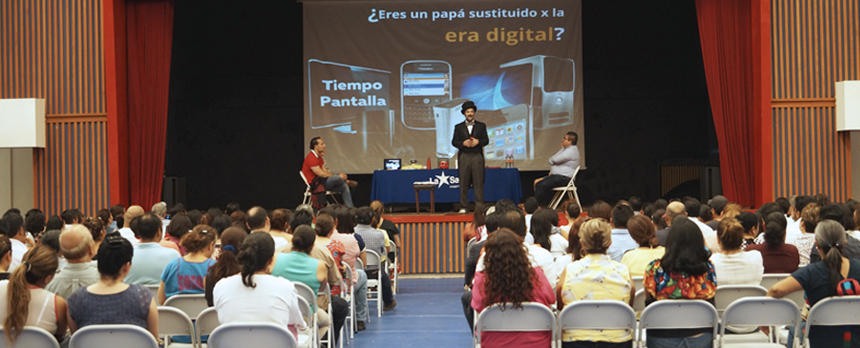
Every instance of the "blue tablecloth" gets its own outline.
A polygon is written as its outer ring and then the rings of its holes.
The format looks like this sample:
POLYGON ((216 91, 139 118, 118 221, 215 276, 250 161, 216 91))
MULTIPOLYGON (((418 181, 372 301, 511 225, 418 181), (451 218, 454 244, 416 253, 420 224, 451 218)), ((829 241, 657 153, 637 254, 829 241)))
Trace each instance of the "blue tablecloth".
MULTIPOLYGON (((374 171, 371 192, 371 200, 379 200, 385 203, 413 203, 415 199, 413 183, 419 181, 436 181, 435 202, 459 202, 459 178, 457 169, 430 169, 428 170, 408 170, 386 171, 380 170, 374 171)), ((516 168, 485 169, 484 199, 488 202, 494 202, 504 198, 508 198, 519 204, 522 195, 522 191, 519 172, 516 168)), ((420 202, 428 203, 430 199, 430 191, 420 191, 420 202)), ((473 189, 469 189, 469 201, 474 202, 473 189)))

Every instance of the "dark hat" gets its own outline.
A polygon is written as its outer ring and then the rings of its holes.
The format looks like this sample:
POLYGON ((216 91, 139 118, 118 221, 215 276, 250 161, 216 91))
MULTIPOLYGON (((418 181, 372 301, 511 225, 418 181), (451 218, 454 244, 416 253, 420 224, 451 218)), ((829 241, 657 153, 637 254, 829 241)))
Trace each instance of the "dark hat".
POLYGON ((727 205, 728 201, 727 198, 721 195, 717 195, 708 201, 708 205, 717 210, 720 210, 727 205))
POLYGON ((474 102, 472 101, 468 101, 462 104, 461 114, 465 114, 465 111, 470 108, 475 109, 476 112, 477 110, 477 108, 474 102))

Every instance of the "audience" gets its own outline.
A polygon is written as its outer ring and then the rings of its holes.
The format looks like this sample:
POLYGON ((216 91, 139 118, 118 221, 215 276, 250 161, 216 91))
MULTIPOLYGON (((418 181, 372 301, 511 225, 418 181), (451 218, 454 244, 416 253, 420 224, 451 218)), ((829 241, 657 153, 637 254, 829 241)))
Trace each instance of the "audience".
POLYGON ((714 267, 720 285, 760 285, 764 271, 762 254, 758 251, 743 251, 743 226, 735 218, 724 218, 718 226, 718 242, 721 248, 720 252, 711 255, 710 260, 714 267))
MULTIPOLYGON (((612 227, 607 223, 598 219, 593 219, 583 224, 579 230, 579 236, 584 254, 583 258, 568 265, 562 273, 557 286, 558 304, 559 311, 568 305, 577 301, 590 300, 617 300, 631 304, 636 290, 627 267, 620 263, 611 259, 607 254, 608 248, 613 242, 611 238, 612 227)), ((590 347, 597 345, 611 347, 632 347, 632 335, 630 331, 624 330, 566 330, 562 333, 563 347, 567 348, 590 347), (584 341, 589 343, 579 343, 584 341)))
POLYGON ((819 216, 820 206, 816 203, 810 203, 805 206, 800 214, 801 215, 799 226, 801 234, 788 242, 797 248, 799 255, 799 267, 804 267, 810 263, 810 252, 814 247, 815 237, 814 232, 816 227, 819 222, 819 216))
POLYGON ((364 269, 360 269, 356 267, 356 260, 360 260, 364 266, 366 263, 366 253, 364 249, 364 242, 359 235, 354 234, 354 216, 350 213, 350 209, 345 206, 340 206, 330 209, 323 209, 321 213, 328 211, 326 214, 333 213, 335 218, 335 229, 330 238, 343 244, 345 249, 345 253, 343 259, 352 270, 353 274, 355 308, 356 320, 356 329, 360 331, 367 327, 363 319, 367 317, 367 274, 364 269))
MULTIPOLYGON (((88 218, 81 224, 88 229, 91 235, 93 242, 93 251, 96 252, 100 246, 104 239, 107 234, 105 226, 108 226, 99 218, 88 218)), ((93 262, 97 259, 97 254, 92 257, 93 262)))
MULTIPOLYGON (((354 232, 356 236, 360 236, 364 242, 367 249, 375 252, 384 260, 387 253, 387 247, 388 241, 385 232, 376 229, 371 226, 373 219, 373 211, 368 207, 362 207, 357 209, 354 232)), ((376 272, 381 272, 381 288, 383 303, 383 310, 387 311, 392 310, 396 307, 397 302, 393 295, 390 278, 384 267, 380 269, 377 265, 365 264, 365 268, 368 278, 372 279, 377 277, 376 272)))
POLYGON ((45 289, 62 297, 67 298, 80 288, 94 284, 101 278, 98 272, 97 265, 91 262, 96 253, 96 251, 91 232, 87 228, 82 225, 75 224, 60 234, 59 240, 62 253, 66 259, 67 263, 45 288, 45 289))
POLYGON ((160 218, 154 214, 149 213, 135 219, 128 225, 132 225, 136 227, 135 235, 140 236, 140 243, 134 246, 135 251, 130 270, 124 281, 129 284, 155 285, 160 283, 165 269, 173 260, 181 257, 179 252, 173 249, 164 247, 159 243, 161 236, 162 223, 160 218))
POLYGON ((0 280, 4 280, 9 279, 10 274, 11 254, 11 243, 8 237, 4 234, 0 234, 0 280))
POLYGON ((639 246, 637 242, 632 238, 628 231, 627 224, 630 218, 634 217, 634 211, 628 205, 617 204, 612 211, 612 217, 609 221, 612 227, 612 242, 607 252, 611 259, 615 261, 620 262, 624 253, 639 246))
MULTIPOLYGON (((400 235, 400 231, 392 221, 383 218, 384 210, 384 204, 378 200, 371 201, 370 207, 374 212, 374 214, 378 223, 374 226, 378 229, 385 231, 390 242, 394 243, 397 248, 401 248, 400 235)), ((389 248, 392 250, 388 254, 388 259, 393 263, 395 258, 393 248, 389 248)), ((478 211, 483 211, 483 205, 480 207, 476 205, 475 212, 475 216, 483 213, 478 211)))
MULTIPOLYGON (((762 255, 764 267, 764 273, 791 273, 797 270, 800 262, 800 258, 798 250, 795 245, 785 243, 786 233, 786 219, 785 215, 779 212, 774 212, 769 214, 766 218, 764 237, 766 243, 747 246, 747 250, 759 251, 762 255)), ((718 279, 722 282, 722 278, 718 270, 718 279)))
POLYGON ((540 208, 533 214, 531 222, 531 233, 534 238, 534 243, 549 251, 553 258, 564 255, 568 245, 568 241, 562 237, 554 223, 558 221, 558 215, 554 210, 546 208, 540 208))
POLYGON ((65 335, 67 327, 67 304, 63 297, 58 296, 44 289, 54 276, 58 266, 56 254, 48 248, 41 246, 36 246, 25 254, 21 265, 14 270, 8 280, 0 281, 0 315, 3 319, 3 330, 6 334, 5 339, 13 345, 25 326, 35 326, 43 329, 54 335, 60 342, 65 335))
POLYGON ((181 256, 187 255, 187 250, 181 245, 181 238, 186 234, 193 229, 194 226, 188 216, 184 215, 176 215, 171 218, 166 228, 166 233, 164 234, 164 238, 160 243, 161 245, 178 251, 181 256))
MULTIPOLYGON (((505 303, 505 307, 520 308, 523 302, 538 302, 550 307, 556 300, 555 292, 541 269, 532 265, 527 254, 522 246, 524 233, 517 235, 507 228, 503 228, 489 235, 484 247, 483 270, 476 273, 472 292, 471 305, 475 311, 481 311, 485 308, 497 303, 505 303)), ((486 332, 481 335, 481 347, 491 348, 498 347, 549 347, 553 336, 549 330, 541 332, 486 332)))
POLYGON ((583 255, 579 234, 582 224, 583 224, 591 219, 586 216, 581 216, 573 221, 568 235, 569 241, 566 254, 555 258, 551 266, 544 272, 551 284, 557 284, 562 272, 564 271, 568 264, 581 259, 583 255))
POLYGON ((574 202, 569 202, 566 206, 564 210, 566 219, 568 224, 560 227, 562 234, 564 238, 569 240, 568 234, 572 227, 575 220, 580 217, 582 211, 580 207, 574 202))
POLYGON ((209 306, 214 306, 213 290, 217 282, 224 278, 234 275, 240 272, 241 268, 237 256, 242 244, 248 235, 244 230, 238 227, 228 227, 222 234, 220 252, 216 263, 211 266, 208 273, 204 279, 205 297, 209 306))
POLYGON ((25 220, 20 215, 14 212, 4 214, 3 219, 6 224, 6 234, 10 240, 12 249, 12 260, 9 269, 14 270, 17 266, 21 264, 23 256, 28 250, 26 234, 26 231, 23 226, 25 220))
POLYGON ((110 324, 126 324, 135 325, 148 330, 154 337, 158 338, 158 318, 157 305, 151 291, 142 285, 127 284, 122 281, 130 270, 134 249, 130 242, 122 236, 117 234, 113 234, 106 237, 99 250, 98 269, 100 276, 99 281, 92 285, 80 288, 68 298, 68 322, 72 335, 78 329, 91 325, 110 324))
POLYGON ((118 229, 118 232, 132 244, 132 246, 136 246, 139 242, 138 238, 134 232, 131 227, 131 223, 134 218, 142 216, 146 213, 141 206, 137 205, 133 205, 128 208, 125 213, 123 218, 124 224, 122 228, 118 229))
MULTIPOLYGON (((843 226, 843 230, 845 230, 845 224, 846 220, 852 220, 850 216, 845 217, 846 213, 841 207, 835 204, 826 204, 822 205, 818 202, 821 206, 819 213, 819 221, 831 220, 836 222, 843 226)), ((853 238, 847 238, 847 231, 846 234, 847 241, 845 247, 842 251, 842 255, 849 258, 860 258, 860 240, 853 238)), ((810 263, 822 260, 817 248, 812 248, 810 251, 810 263)), ((817 201, 829 201, 829 198, 823 195, 817 195, 817 201)))
POLYGON ((290 210, 281 208, 273 210, 270 217, 270 224, 268 233, 272 236, 275 243, 276 250, 286 249, 292 239, 292 234, 289 233, 289 223, 292 214, 290 210))
POLYGON ((644 276, 645 269, 652 261, 661 258, 665 252, 665 248, 657 244, 657 239, 655 233, 655 227, 651 221, 645 215, 635 215, 627 223, 628 231, 633 240, 637 242, 640 247, 628 251, 622 256, 621 263, 627 267, 630 273, 631 277, 640 277, 644 276))
MULTIPOLYGON (((330 253, 340 274, 343 275, 342 264, 346 250, 343 244, 339 241, 331 239, 331 236, 334 231, 334 220, 329 214, 319 214, 316 220, 315 226, 316 238, 315 247, 322 246, 326 248, 330 253)), ((341 285, 339 281, 336 284, 331 284, 331 294, 335 296, 339 295, 341 290, 341 285)))
POLYGON ((185 247, 188 252, 185 256, 173 258, 164 268, 160 278, 161 282, 158 291, 158 303, 163 304, 166 299, 177 294, 204 294, 203 280, 208 272, 209 267, 216 262, 211 258, 215 245, 215 234, 213 226, 199 225, 181 239, 181 245, 185 247))

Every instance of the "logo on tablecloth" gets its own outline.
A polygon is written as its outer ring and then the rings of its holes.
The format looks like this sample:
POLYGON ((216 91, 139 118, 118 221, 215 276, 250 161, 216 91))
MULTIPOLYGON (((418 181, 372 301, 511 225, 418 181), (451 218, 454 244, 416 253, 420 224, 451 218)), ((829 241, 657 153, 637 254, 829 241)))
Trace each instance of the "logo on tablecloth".
POLYGON ((450 188, 459 188, 459 176, 449 176, 442 172, 441 175, 435 175, 435 178, 429 178, 429 181, 433 181, 437 186, 437 188, 440 188, 444 185, 446 185, 450 188))

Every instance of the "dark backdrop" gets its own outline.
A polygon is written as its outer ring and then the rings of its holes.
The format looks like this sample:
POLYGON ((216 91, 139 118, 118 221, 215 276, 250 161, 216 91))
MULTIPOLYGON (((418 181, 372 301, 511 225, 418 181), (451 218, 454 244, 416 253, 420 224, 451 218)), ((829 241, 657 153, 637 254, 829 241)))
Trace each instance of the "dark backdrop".
MULTIPOLYGON (((187 207, 203 209, 239 200, 245 208, 255 205, 292 208, 300 203, 304 187, 298 175, 303 158, 309 150, 303 140, 302 21, 301 3, 279 0, 236 1, 216 0, 202 2, 180 1, 175 4, 174 30, 165 175, 186 178, 187 207)), ((584 0, 583 5, 583 51, 586 145, 588 152, 588 167, 576 180, 584 206, 599 198, 612 202, 635 194, 651 201, 660 195, 660 165, 666 161, 718 162, 716 144, 706 88, 694 3, 685 1, 660 3, 584 0)), ((369 204, 371 175, 353 175, 361 184, 352 190, 356 205, 369 204)), ((522 172, 524 197, 533 195, 532 181, 546 172, 522 172)), ((358 158, 364 161, 380 161, 376 158, 358 158)), ((697 195, 697 186, 689 193, 697 195)))

